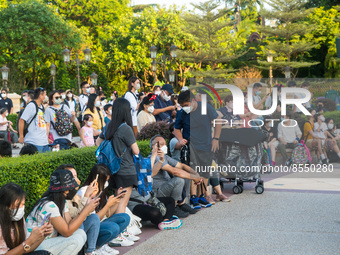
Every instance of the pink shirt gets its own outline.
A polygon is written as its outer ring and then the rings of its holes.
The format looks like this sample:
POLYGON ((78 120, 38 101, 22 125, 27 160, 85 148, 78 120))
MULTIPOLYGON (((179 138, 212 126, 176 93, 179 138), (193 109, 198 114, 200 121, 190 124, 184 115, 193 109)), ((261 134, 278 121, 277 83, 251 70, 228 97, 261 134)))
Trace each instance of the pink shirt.
MULTIPOLYGON (((6 243, 3 237, 2 231, 0 226, 0 255, 6 254, 9 250, 9 248, 8 248, 6 243)), ((26 232, 26 238, 27 236, 27 230, 25 225, 24 223, 24 227, 26 232)), ((13 228, 11 232, 11 233, 13 237, 13 231, 14 233, 13 228)))
MULTIPOLYGON (((82 129, 84 132, 84 139, 88 147, 89 146, 94 146, 93 127, 92 129, 92 127, 84 126, 83 125, 82 129)), ((81 147, 86 147, 84 143, 83 142, 82 140, 81 142, 81 147)))
MULTIPOLYGON (((8 123, 4 124, 6 125, 0 125, 0 131, 6 131, 7 129, 8 123)), ((0 123, 7 122, 7 118, 2 116, 1 114, 0 116, 0 123)))

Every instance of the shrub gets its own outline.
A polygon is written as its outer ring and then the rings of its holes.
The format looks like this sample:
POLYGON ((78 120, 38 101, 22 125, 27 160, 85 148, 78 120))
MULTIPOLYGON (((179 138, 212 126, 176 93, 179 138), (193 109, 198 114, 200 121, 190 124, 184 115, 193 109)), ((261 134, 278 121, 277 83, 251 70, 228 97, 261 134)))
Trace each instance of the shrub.
MULTIPOLYGON (((27 214, 31 209, 34 204, 48 188, 50 175, 60 164, 72 164, 74 165, 80 180, 85 181, 91 169, 96 163, 95 151, 97 147, 86 147, 84 148, 78 148, 65 151, 53 152, 41 154, 27 155, 19 157, 7 158, 2 158, 0 162, 0 186, 1 186, 9 182, 13 182, 19 184, 28 194, 26 202, 27 214)), ((148 156, 150 152, 149 141, 138 141, 138 145, 143 156, 148 156)))
POLYGON ((16 130, 17 130, 17 114, 9 114, 7 117, 7 119, 13 123, 13 129, 16 130))
POLYGON ((144 140, 152 138, 154 135, 159 134, 165 138, 166 139, 169 137, 170 133, 169 126, 171 125, 165 122, 161 121, 159 122, 157 122, 149 123, 143 127, 139 133, 137 135, 137 140, 144 140))
POLYGON ((318 103, 321 102, 324 104, 324 108, 328 111, 335 111, 336 109, 336 104, 333 100, 324 98, 322 99, 320 99, 316 100, 314 104, 315 104, 316 107, 318 103))
POLYGON ((340 111, 328 111, 330 112, 326 112, 323 114, 326 119, 328 118, 332 118, 333 119, 335 124, 340 124, 340 111))

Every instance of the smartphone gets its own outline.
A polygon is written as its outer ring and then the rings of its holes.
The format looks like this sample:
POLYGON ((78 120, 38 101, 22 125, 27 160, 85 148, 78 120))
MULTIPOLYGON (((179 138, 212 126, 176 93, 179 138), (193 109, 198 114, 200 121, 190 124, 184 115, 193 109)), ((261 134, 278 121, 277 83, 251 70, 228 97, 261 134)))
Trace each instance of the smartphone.
POLYGON ((51 214, 52 213, 47 213, 44 217, 42 222, 40 226, 41 228, 44 224, 44 223, 49 221, 51 214))
POLYGON ((99 173, 98 175, 97 173, 94 185, 96 185, 98 182, 99 173))
POLYGON ((100 197, 103 191, 99 192, 95 197, 97 198, 100 197))
POLYGON ((121 197, 123 195, 127 192, 127 190, 123 190, 117 197, 121 197))
POLYGON ((157 144, 159 150, 160 148, 159 141, 157 141, 157 144))

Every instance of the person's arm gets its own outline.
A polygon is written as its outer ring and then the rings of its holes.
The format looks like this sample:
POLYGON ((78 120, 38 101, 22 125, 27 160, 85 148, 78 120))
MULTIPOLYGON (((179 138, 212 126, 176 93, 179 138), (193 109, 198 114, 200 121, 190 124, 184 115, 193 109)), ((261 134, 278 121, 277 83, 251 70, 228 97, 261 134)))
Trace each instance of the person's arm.
POLYGON ((180 162, 178 162, 176 166, 174 167, 179 168, 184 170, 190 174, 195 175, 196 177, 196 174, 199 178, 199 174, 193 169, 189 166, 180 162))
MULTIPOLYGON (((215 152, 219 149, 219 138, 221 134, 222 126, 222 125, 219 121, 218 124, 215 124, 214 131, 214 138, 215 138, 217 139, 213 139, 212 144, 212 151, 215 152)), ((220 119, 220 116, 219 116, 215 119, 220 119)))
POLYGON ((160 108, 155 108, 153 114, 153 115, 157 115, 161 113, 166 112, 170 110, 172 111, 176 109, 176 107, 174 106, 166 106, 168 107, 160 108))
POLYGON ((24 141, 24 130, 25 120, 24 120, 20 118, 19 121, 19 143, 23 143, 24 141))
POLYGON ((152 149, 151 162, 152 173, 151 177, 153 177, 157 175, 160 169, 161 169, 164 162, 164 152, 158 148, 157 142, 154 146, 153 151, 152 149), (157 154, 159 156, 159 160, 156 161, 157 154))
POLYGON ((96 141, 97 148, 98 146, 99 148, 100 144, 105 140, 103 139, 99 137, 98 137, 96 141))
POLYGON ((85 146, 86 148, 87 144, 84 137, 84 131, 85 133, 84 129, 81 129, 79 133, 81 140, 85 146))
POLYGON ((132 153, 135 155, 139 155, 140 151, 137 143, 136 142, 134 143, 130 146, 132 150, 132 153))
POLYGON ((185 145, 187 142, 187 140, 183 138, 181 131, 181 130, 174 128, 174 134, 177 139, 179 144, 180 144, 181 147, 185 145))
POLYGON ((114 195, 111 195, 108 199, 105 205, 97 214, 101 221, 104 217, 105 216, 109 217, 112 215, 113 215, 117 208, 120 201, 120 197, 119 196, 115 197, 114 195))
POLYGON ((162 170, 166 171, 170 173, 174 176, 180 177, 180 178, 193 180, 195 183, 199 183, 201 178, 197 173, 195 175, 187 172, 182 169, 175 167, 173 167, 168 164, 167 164, 162 167, 162 170))
POLYGON ((95 129, 93 129, 93 135, 95 136, 99 136, 101 132, 102 131, 99 131, 95 129))

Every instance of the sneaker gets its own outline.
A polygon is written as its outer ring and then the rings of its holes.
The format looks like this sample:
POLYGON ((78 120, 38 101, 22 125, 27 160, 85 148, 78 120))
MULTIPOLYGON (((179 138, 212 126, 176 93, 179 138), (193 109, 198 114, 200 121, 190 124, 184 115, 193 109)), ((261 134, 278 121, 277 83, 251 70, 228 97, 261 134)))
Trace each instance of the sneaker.
POLYGON ((289 159, 285 162, 285 166, 290 166, 292 164, 292 160, 290 159, 289 159))
POLYGON ((119 251, 114 249, 110 247, 106 244, 104 245, 100 248, 98 250, 97 249, 95 254, 102 255, 108 255, 117 254, 115 255, 119 254, 119 251))
POLYGON ((133 226, 128 226, 127 229, 128 232, 135 236, 140 235, 142 232, 140 228, 135 225, 131 225, 133 226))
POLYGON ((212 204, 208 202, 204 196, 205 195, 201 195, 199 198, 199 203, 200 203, 202 207, 207 208, 212 206, 212 204))
POLYGON ((180 218, 184 218, 189 216, 189 212, 186 212, 182 210, 178 207, 175 207, 174 214, 175 215, 180 218))
POLYGON ((199 199, 196 195, 192 195, 190 199, 190 204, 192 205, 193 209, 201 209, 201 205, 199 203, 199 199))
POLYGON ((128 246, 132 246, 134 243, 134 242, 129 240, 122 236, 122 234, 119 235, 119 236, 114 239, 110 242, 109 241, 109 246, 112 247, 128 246))
POLYGON ((126 230, 122 232, 122 236, 126 238, 128 240, 135 242, 139 240, 141 238, 136 236, 135 236, 126 230))
POLYGON ((179 206, 180 209, 185 212, 188 212, 190 214, 194 214, 198 212, 196 211, 198 210, 194 209, 187 204, 185 202, 184 204, 179 206))
POLYGON ((230 202, 231 200, 231 199, 223 194, 219 195, 218 196, 217 194, 216 199, 223 202, 230 202))
POLYGON ((328 162, 326 158, 322 160, 322 164, 328 164, 328 162))
POLYGON ((215 205, 215 201, 211 196, 207 196, 205 197, 207 201, 208 202, 212 205, 215 205))
POLYGON ((275 161, 271 161, 271 165, 274 166, 276 165, 276 162, 275 161))
POLYGON ((177 218, 173 218, 167 221, 164 221, 158 224, 158 228, 161 230, 166 230, 177 229, 181 227, 183 223, 182 220, 181 220, 177 218))
MULTIPOLYGON (((101 255, 101 253, 97 250, 95 251, 94 251, 90 253, 85 253, 85 255, 101 255)), ((111 249, 113 249, 112 247, 111 249)))

